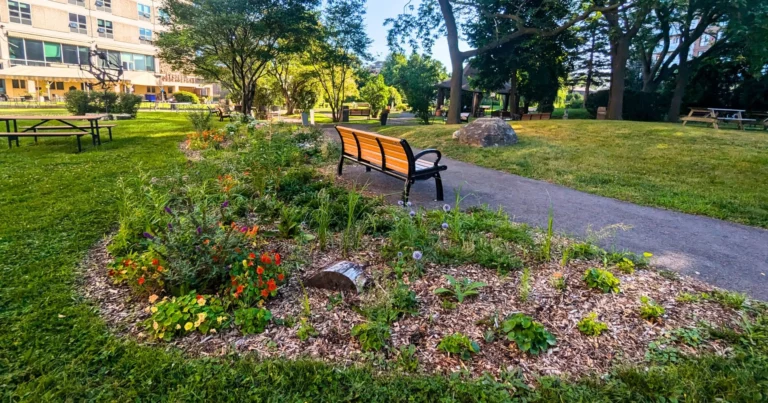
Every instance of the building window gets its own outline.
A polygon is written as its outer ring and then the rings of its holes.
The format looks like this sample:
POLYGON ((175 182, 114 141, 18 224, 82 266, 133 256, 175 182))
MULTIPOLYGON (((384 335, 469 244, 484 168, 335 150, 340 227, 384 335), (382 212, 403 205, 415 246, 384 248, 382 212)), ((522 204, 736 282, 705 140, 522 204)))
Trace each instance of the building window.
POLYGON ((150 43, 152 40, 152 31, 149 29, 143 28, 139 28, 139 38, 142 43, 150 43))
POLYGON ((98 28, 98 33, 99 37, 113 38, 113 26, 111 21, 108 21, 99 19, 97 20, 98 28))
POLYGON ((50 89, 55 90, 64 90, 64 82, 51 82, 50 85, 50 89))
POLYGON ((60 44, 56 43, 44 42, 44 51, 45 61, 49 63, 62 63, 62 52, 60 44))
POLYGON ((9 54, 11 61, 11 65, 32 65, 43 66, 53 63, 78 64, 89 64, 89 60, 90 49, 87 47, 71 45, 63 45, 58 43, 37 41, 28 39, 9 37, 9 54))
POLYGON ((68 3, 71 4, 85 7, 84 0, 68 0, 68 3))
POLYGON ((101 11, 110 12, 111 14, 111 1, 113 0, 96 0, 95 3, 96 8, 101 11))
POLYGON ((88 35, 87 28, 87 21, 86 16, 70 13, 69 16, 69 24, 70 32, 85 34, 88 35))
POLYGON ((9 0, 8 4, 9 6, 9 10, 10 22, 23 24, 28 25, 32 25, 31 20, 31 9, 29 4, 17 2, 18 1, 9 0))
POLYGON ((155 93, 156 91, 155 87, 153 86, 149 86, 148 85, 146 93, 147 92, 148 93, 155 93))
MULTIPOLYGON (((148 55, 136 54, 111 50, 105 50, 107 60, 109 60, 109 65, 113 67, 116 66, 122 66, 123 69, 129 71, 142 71, 155 72, 155 67, 154 56, 148 55)), ((101 65, 103 67, 107 67, 107 63, 102 60, 101 65)))
POLYGON ((150 6, 139 3, 137 4, 138 8, 138 16, 140 20, 144 20, 149 21, 151 17, 151 10, 150 6))
POLYGON ((12 88, 17 89, 26 89, 26 80, 22 80, 14 79, 12 81, 12 88))

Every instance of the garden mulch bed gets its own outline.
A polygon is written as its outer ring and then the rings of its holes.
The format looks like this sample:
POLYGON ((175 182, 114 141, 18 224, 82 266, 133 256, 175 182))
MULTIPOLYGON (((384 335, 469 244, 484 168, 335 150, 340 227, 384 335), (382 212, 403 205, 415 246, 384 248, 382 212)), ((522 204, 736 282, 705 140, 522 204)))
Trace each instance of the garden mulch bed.
MULTIPOLYGON (((402 318, 392 325, 391 346, 415 345, 421 372, 446 374, 463 369, 476 376, 486 372, 497 374, 502 370, 519 368, 529 380, 536 375, 556 375, 579 376, 591 373, 603 373, 618 363, 638 363, 643 361, 649 343, 660 338, 665 330, 694 326, 703 321, 718 326, 732 327, 740 320, 739 312, 714 302, 679 303, 674 300, 680 292, 711 292, 713 287, 689 277, 668 278, 653 270, 639 270, 630 275, 615 274, 621 279, 621 294, 603 294, 587 288, 581 278, 586 268, 599 266, 597 262, 572 261, 565 269, 554 263, 532 267, 531 291, 527 302, 520 301, 518 289, 521 273, 516 272, 506 276, 476 265, 446 266, 426 265, 426 275, 409 283, 419 299, 419 314, 402 318), (495 313, 501 318, 514 312, 524 312, 543 324, 557 337, 557 346, 538 356, 521 353, 514 344, 499 338, 489 344, 482 341, 486 326, 477 323, 495 313), (446 309, 433 290, 448 285, 443 277, 448 274, 487 283, 478 297, 466 300, 454 309, 446 309), (468 361, 462 361, 435 349, 441 338, 459 331, 480 343, 481 352, 468 361), (590 312, 595 312, 610 328, 599 337, 587 337, 578 331, 577 322, 590 312), (639 317, 640 296, 648 296, 667 309, 661 323, 651 323, 639 317), (565 293, 554 289, 549 280, 556 271, 562 273, 568 284, 565 293)), ((292 328, 271 324, 263 334, 244 336, 235 328, 212 335, 192 334, 164 344, 177 347, 193 356, 218 356, 236 352, 256 354, 260 357, 314 358, 342 365, 377 362, 382 358, 394 363, 396 353, 381 353, 375 357, 361 352, 359 343, 350 336, 350 329, 366 319, 352 307, 369 305, 386 291, 382 284, 389 270, 376 251, 384 244, 384 239, 366 239, 365 250, 348 259, 366 265, 366 272, 374 283, 361 295, 347 295, 341 304, 331 308, 329 301, 332 291, 306 288, 312 310, 311 323, 320 335, 303 342, 296 336, 297 324, 292 328)), ((135 297, 125 285, 113 285, 107 275, 107 265, 110 259, 105 240, 94 246, 83 263, 84 293, 95 302, 108 325, 118 334, 136 338, 146 344, 161 344, 150 339, 142 323, 148 316, 148 299, 135 297)), ((309 263, 280 289, 278 296, 266 305, 275 318, 300 317, 302 292, 298 281, 342 258, 337 251, 296 252, 290 242, 271 245, 289 259, 293 253, 301 253, 309 263)), ((725 345, 717 341, 704 343, 695 350, 685 346, 676 346, 682 353, 695 354, 705 351, 722 354, 728 351, 725 345)))

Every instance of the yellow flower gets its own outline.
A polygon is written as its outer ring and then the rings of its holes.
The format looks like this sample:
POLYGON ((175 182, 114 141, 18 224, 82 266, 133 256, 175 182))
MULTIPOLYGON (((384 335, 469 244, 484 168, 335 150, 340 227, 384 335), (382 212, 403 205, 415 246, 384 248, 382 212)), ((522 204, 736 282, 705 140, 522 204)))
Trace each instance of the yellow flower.
POLYGON ((205 298, 198 298, 197 300, 197 304, 200 306, 204 306, 206 302, 205 298))
POLYGON ((246 268, 248 267, 248 263, 247 260, 244 259, 242 262, 243 266, 246 268))
POLYGON ((149 302, 151 303, 155 303, 159 297, 155 294, 152 294, 149 298, 149 302))
POLYGON ((181 329, 181 326, 178 324, 177 323, 175 329, 177 330, 181 329))
POLYGON ((152 313, 156 313, 158 310, 159 309, 155 306, 152 306, 150 309, 150 310, 152 313))
POLYGON ((217 323, 221 324, 224 319, 224 317, 223 316, 219 316, 218 318, 217 316, 217 323))
POLYGON ((212 329, 214 328, 210 329, 210 333, 215 334, 216 332, 217 334, 216 329, 212 329))
POLYGON ((194 326, 192 322, 187 322, 184 326, 184 328, 186 331, 190 331, 194 326))
POLYGON ((153 321, 153 325, 152 326, 154 330, 157 330, 159 326, 159 324, 155 321, 153 321))

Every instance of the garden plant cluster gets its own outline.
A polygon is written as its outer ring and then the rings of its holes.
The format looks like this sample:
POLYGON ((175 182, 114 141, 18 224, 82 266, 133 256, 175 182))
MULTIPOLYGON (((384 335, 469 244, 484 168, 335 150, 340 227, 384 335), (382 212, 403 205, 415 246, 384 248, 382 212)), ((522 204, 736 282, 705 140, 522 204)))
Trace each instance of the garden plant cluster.
POLYGON ((156 341, 171 341, 197 334, 219 337, 223 334, 260 335, 268 351, 281 355, 277 335, 308 346, 351 345, 358 353, 341 357, 342 361, 368 362, 379 368, 416 372, 433 365, 440 372, 467 371, 477 376, 489 369, 501 377, 510 363, 531 365, 534 372, 549 374, 605 370, 618 361, 666 364, 705 352, 727 354, 727 345, 758 343, 755 339, 744 339, 745 328, 765 336, 765 307, 738 294, 725 292, 648 267, 649 255, 603 250, 591 242, 578 242, 555 235, 552 216, 548 228, 540 230, 512 222, 504 212, 482 207, 461 208, 462 197, 437 209, 418 208, 410 203, 389 204, 360 190, 344 186, 322 174, 325 167, 338 158, 339 149, 317 129, 280 125, 261 126, 239 115, 222 129, 211 129, 202 116, 184 146, 203 156, 184 170, 160 179, 145 175, 132 183, 121 183, 120 226, 107 247, 112 259, 106 273, 114 284, 129 287, 133 298, 146 306, 142 334, 156 341), (303 282, 315 269, 341 258, 369 263, 365 269, 373 284, 359 296, 306 288, 303 282), (580 361, 591 355, 597 364, 572 368, 567 361, 580 361), (623 356, 608 350, 625 349, 623 356), (671 289, 683 291, 664 296, 671 289))

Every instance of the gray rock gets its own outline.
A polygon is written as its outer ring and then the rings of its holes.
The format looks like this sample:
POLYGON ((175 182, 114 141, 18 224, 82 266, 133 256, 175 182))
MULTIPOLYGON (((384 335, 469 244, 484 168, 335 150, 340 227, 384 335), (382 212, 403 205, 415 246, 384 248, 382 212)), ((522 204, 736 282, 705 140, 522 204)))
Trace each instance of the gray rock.
POLYGON ((479 147, 491 147, 511 145, 517 143, 518 139, 514 130, 509 124, 500 118, 479 118, 453 133, 453 138, 458 140, 459 143, 479 147))

